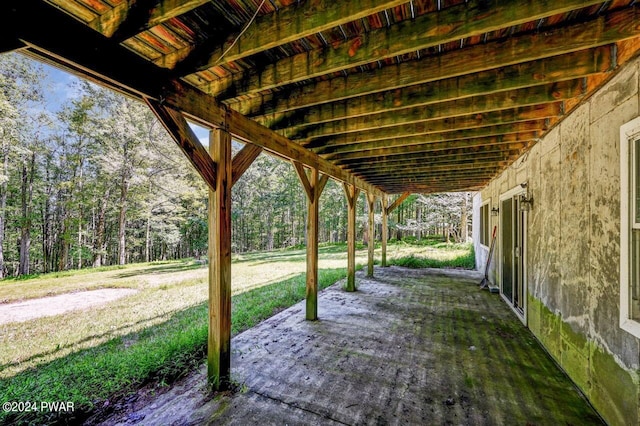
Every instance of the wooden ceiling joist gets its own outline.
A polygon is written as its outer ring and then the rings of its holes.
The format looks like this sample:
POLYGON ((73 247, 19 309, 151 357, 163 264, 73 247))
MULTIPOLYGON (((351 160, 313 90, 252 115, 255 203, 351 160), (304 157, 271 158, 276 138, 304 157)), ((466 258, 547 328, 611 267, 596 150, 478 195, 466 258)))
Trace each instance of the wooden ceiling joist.
POLYGON ((241 140, 257 145, 278 156, 298 161, 316 168, 321 172, 341 181, 353 184, 367 191, 379 193, 378 189, 297 144, 267 128, 220 104, 211 97, 177 80, 172 79, 168 72, 144 60, 120 45, 109 40, 79 22, 67 18, 65 14, 52 6, 36 0, 24 0, 5 9, 5 15, 15 35, 31 49, 31 53, 41 58, 48 57, 52 61, 79 75, 141 100, 148 98, 182 112, 194 121, 209 127, 224 128, 241 140), (78 44, 77 39, 94 47, 86 50, 85 44, 78 44), (38 21, 37 17, 48 17, 38 21))
MULTIPOLYGON (((210 0, 127 0, 119 3, 107 12, 88 22, 89 26, 100 33, 117 41, 123 41, 172 18, 183 14, 207 3, 210 0)), ((65 3, 59 0, 53 0, 52 3, 65 3)))
POLYGON ((278 129, 304 124, 309 125, 370 114, 389 112, 404 108, 421 106, 474 96, 490 95, 495 93, 579 78, 612 70, 615 61, 612 57, 613 50, 610 45, 516 65, 494 70, 441 80, 430 83, 413 85, 402 88, 309 107, 300 104, 300 98, 283 96, 272 99, 273 95, 253 99, 229 105, 233 108, 250 116, 257 121, 271 128, 278 129))
POLYGON ((327 136, 310 140, 300 141, 302 145, 317 152, 323 148, 402 138, 473 129, 480 131, 483 127, 499 125, 517 124, 522 122, 543 120, 548 123, 547 128, 556 123, 555 119, 564 112, 560 103, 552 103, 527 107, 517 108, 443 119, 422 121, 413 123, 405 123, 395 126, 372 130, 355 132, 334 136, 327 136))
POLYGON ((190 72, 199 71, 236 61, 332 28, 373 14, 406 3, 406 0, 359 0, 350 2, 338 1, 317 1, 303 2, 297 6, 287 7, 273 13, 258 17, 244 32, 229 36, 223 45, 211 49, 206 45, 200 48, 196 48, 192 54, 184 60, 185 64, 178 64, 179 69, 186 69, 190 72))
POLYGON ((443 152, 451 150, 470 150, 478 148, 492 147, 497 146, 508 147, 512 149, 522 148, 522 142, 527 141, 536 140, 539 136, 541 132, 535 131, 534 132, 516 133, 511 133, 502 135, 461 140, 455 140, 443 142, 430 142, 405 146, 384 147, 375 149, 355 151, 347 153, 342 153, 327 155, 324 157, 340 164, 344 161, 359 159, 365 161, 382 156, 389 156, 405 154, 414 154, 437 155, 438 152, 443 152))
POLYGON ((307 1, 273 0, 267 3, 225 0, 12 0, 0 3, 0 51, 20 50, 132 97, 148 102, 210 186, 216 168, 197 139, 190 132, 186 120, 227 133, 247 144, 231 163, 233 183, 262 151, 311 169, 316 175, 329 176, 379 197, 385 191, 397 192, 455 190, 481 187, 520 157, 640 51, 640 6, 628 1, 565 0, 504 2, 477 0, 437 3, 402 0, 307 1))
MULTIPOLYGON (((563 27, 544 32, 511 37, 503 41, 497 41, 456 50, 432 58, 428 61, 412 61, 404 62, 394 67, 383 67, 374 72, 350 74, 343 78, 335 78, 312 85, 306 84, 300 92, 311 94, 315 104, 340 100, 387 90, 392 90, 421 82, 425 83, 541 59, 614 43, 619 40, 640 36, 640 29, 636 24, 640 14, 634 7, 604 15, 587 22, 563 27)), ((266 70, 249 82, 243 81, 235 90, 235 96, 217 94, 221 99, 232 100, 251 92, 252 88, 258 91, 273 87, 279 80, 278 75, 266 75, 266 70)), ((300 96, 295 90, 287 95, 293 97, 300 96)), ((281 70, 282 75, 293 71, 281 70)), ((202 88, 210 94, 211 90, 202 88)))
POLYGON ((408 25, 396 25, 372 31, 353 40, 348 40, 339 46, 316 50, 283 59, 266 67, 256 75, 235 75, 212 82, 205 91, 217 97, 227 98, 255 93, 364 65, 428 48, 493 31, 509 25, 517 25, 601 2, 597 0, 561 0, 550 2, 541 2, 537 0, 526 0, 508 3, 493 2, 491 12, 487 14, 487 5, 485 0, 471 0, 471 1, 417 17, 408 25))
POLYGON ((389 172, 384 175, 386 182, 396 178, 446 177, 457 176, 493 176, 501 170, 501 166, 471 167, 467 167, 462 174, 457 170, 452 170, 451 167, 441 166, 423 166, 414 171, 412 170, 408 172, 389 172))
MULTIPOLYGON (((385 113, 326 123, 320 125, 307 127, 300 129, 279 131, 283 136, 295 139, 311 140, 315 138, 322 138, 338 135, 423 122, 471 115, 544 104, 553 104, 560 105, 560 101, 583 96, 584 92, 583 81, 562 82, 545 86, 539 86, 486 96, 468 98, 398 111, 392 114, 385 113)), ((541 116, 532 116, 531 119, 546 118, 541 116)))
POLYGON ((503 142, 506 137, 483 138, 483 142, 471 142, 471 146, 437 147, 432 149, 431 144, 415 145, 401 149, 391 148, 383 151, 359 154, 361 153, 356 153, 352 156, 344 155, 332 160, 337 164, 341 164, 345 165, 350 164, 354 161, 374 161, 382 158, 387 159, 396 156, 404 156, 412 154, 419 154, 424 155, 426 160, 431 164, 447 158, 454 157, 457 159, 470 158, 474 158, 483 155, 496 153, 511 152, 515 150, 524 148, 528 141, 534 141, 537 137, 537 133, 514 135, 511 141, 503 142))

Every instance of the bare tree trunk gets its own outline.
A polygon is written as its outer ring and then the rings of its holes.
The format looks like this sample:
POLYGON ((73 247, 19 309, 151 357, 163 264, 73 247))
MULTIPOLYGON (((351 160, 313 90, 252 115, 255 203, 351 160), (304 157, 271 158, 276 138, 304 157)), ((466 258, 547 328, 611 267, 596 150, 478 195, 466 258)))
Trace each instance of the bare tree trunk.
POLYGON ((30 253, 31 237, 30 233, 32 220, 31 215, 32 209, 33 184, 35 168, 35 152, 32 152, 30 160, 28 165, 26 158, 23 159, 22 168, 21 203, 22 216, 21 225, 20 249, 18 275, 28 275, 30 272, 30 253))
POLYGON ((45 201, 42 212, 42 239, 43 261, 43 272, 46 273, 51 271, 52 267, 53 243, 52 232, 51 209, 51 202, 50 202, 52 191, 52 187, 50 177, 50 159, 47 157, 45 174, 46 172, 46 180, 45 201))
POLYGON ((126 264, 126 222, 127 200, 128 189, 129 183, 125 172, 122 174, 121 181, 120 206, 119 218, 118 241, 119 264, 122 265, 126 264))
POLYGON ((150 223, 151 213, 150 211, 146 221, 145 240, 145 262, 150 262, 150 249, 151 245, 150 236, 150 223))
MULTIPOLYGON (((6 216, 7 187, 7 179, 3 179, 0 189, 0 279, 4 278, 4 271, 5 267, 4 262, 4 253, 3 249, 4 245, 4 235, 6 216)), ((8 160, 9 154, 8 143, 4 139, 2 144, 3 164, 3 175, 8 177, 8 160)))
POLYGON ((98 267, 102 266, 106 250, 105 238, 106 220, 106 212, 110 193, 110 189, 107 185, 99 210, 96 228, 96 233, 94 245, 94 255, 93 266, 98 267))
MULTIPOLYGON (((58 216, 61 225, 60 232, 58 237, 59 241, 58 266, 58 271, 66 270, 68 266, 69 247, 70 245, 68 231, 68 214, 64 204, 59 207, 60 212, 58 216)), ((59 200, 63 200, 62 190, 59 193, 59 200)))
POLYGON ((272 213, 273 212, 269 211, 266 216, 266 248, 269 252, 270 251, 274 249, 274 239, 273 228, 274 226, 272 222, 272 213))

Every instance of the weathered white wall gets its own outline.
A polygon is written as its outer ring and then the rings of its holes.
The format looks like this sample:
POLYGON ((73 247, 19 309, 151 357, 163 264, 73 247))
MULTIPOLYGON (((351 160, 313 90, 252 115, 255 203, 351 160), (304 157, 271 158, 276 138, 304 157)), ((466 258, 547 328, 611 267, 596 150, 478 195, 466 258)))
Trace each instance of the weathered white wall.
MULTIPOLYGON (((541 342, 583 391, 610 424, 639 424, 640 340, 619 328, 620 190, 619 127, 639 115, 639 92, 640 58, 628 64, 599 91, 570 114, 528 153, 474 197, 474 241, 478 241, 479 208, 483 200, 491 198, 491 206, 497 206, 500 195, 527 180, 535 203, 528 217, 527 261, 528 265, 528 326, 541 342)), ((483 271, 487 250, 476 243, 477 267, 483 271)), ((498 225, 498 217, 492 217, 492 225, 498 225)))

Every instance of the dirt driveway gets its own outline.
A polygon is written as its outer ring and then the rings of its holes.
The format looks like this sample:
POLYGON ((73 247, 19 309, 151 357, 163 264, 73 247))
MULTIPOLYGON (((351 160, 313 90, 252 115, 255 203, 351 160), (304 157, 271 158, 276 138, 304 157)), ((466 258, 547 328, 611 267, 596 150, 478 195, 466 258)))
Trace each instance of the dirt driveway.
POLYGON ((92 308, 135 293, 139 290, 125 288, 117 289, 112 289, 111 288, 69 293, 60 295, 28 300, 14 303, 0 304, 0 325, 15 322, 22 322, 36 318, 61 314, 72 310, 92 308))

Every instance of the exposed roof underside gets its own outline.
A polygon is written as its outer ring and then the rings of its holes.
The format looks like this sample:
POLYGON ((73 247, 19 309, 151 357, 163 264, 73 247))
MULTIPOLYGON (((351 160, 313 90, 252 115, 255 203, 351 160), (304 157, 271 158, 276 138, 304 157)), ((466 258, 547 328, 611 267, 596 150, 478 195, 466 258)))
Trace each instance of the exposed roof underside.
POLYGON ((502 1, 426 0, 306 0, 18 0, 1 2, 0 11, 5 21, 0 29, 0 51, 22 48, 26 53, 57 64, 131 95, 163 102, 208 125, 233 125, 230 132, 253 143, 258 133, 274 141, 262 146, 278 155, 321 167, 322 172, 365 188, 375 188, 388 193, 472 190, 481 188, 511 164, 640 49, 640 11, 633 1, 539 0, 502 1))

